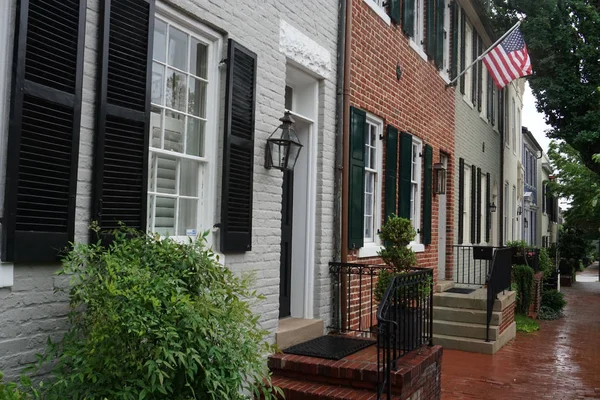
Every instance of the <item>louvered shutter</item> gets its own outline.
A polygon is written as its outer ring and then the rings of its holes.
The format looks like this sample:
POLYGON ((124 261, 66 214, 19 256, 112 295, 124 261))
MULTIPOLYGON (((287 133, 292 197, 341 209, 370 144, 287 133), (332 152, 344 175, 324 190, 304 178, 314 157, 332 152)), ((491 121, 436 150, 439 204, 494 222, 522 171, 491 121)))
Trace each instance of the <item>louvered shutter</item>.
POLYGON ((4 210, 2 260, 12 262, 49 262, 58 260, 59 252, 68 246, 74 239, 75 213, 83 68, 86 0, 21 0, 17 9, 10 122, 9 129, 4 210))
MULTIPOLYGON (((482 88, 483 80, 483 63, 481 60, 477 65, 477 101, 478 111, 482 111, 482 98, 483 86, 482 88)), ((483 42, 481 37, 477 36, 478 38, 478 44, 477 57, 482 54, 483 50, 483 42)))
MULTIPOLYGON (((464 11, 461 7, 460 12, 460 69, 463 70, 465 69, 466 59, 466 16, 464 11)), ((461 94, 465 95, 465 73, 460 78, 460 90, 461 94)))
POLYGON ((424 153, 424 169, 425 173, 424 178, 423 205, 423 224, 422 228, 423 232, 423 243, 426 245, 431 244, 432 220, 432 189, 433 157, 433 150, 430 145, 426 145, 424 153))
POLYGON ((397 196, 397 165, 398 159, 398 130, 389 124, 387 128, 385 163, 385 220, 392 214, 396 214, 397 196))
POLYGON ((460 8, 456 1, 453 1, 451 7, 451 44, 450 42, 451 50, 451 79, 455 79, 458 73, 459 37, 459 12, 460 8))
POLYGON ((476 243, 476 226, 478 218, 477 219, 476 209, 477 193, 478 189, 477 184, 477 170, 474 164, 471 168, 471 201, 470 208, 471 206, 470 231, 470 237, 471 243, 476 243))
MULTIPOLYGON (((500 134, 504 136, 504 120, 505 116, 504 115, 505 111, 504 102, 504 89, 500 89, 497 91, 498 103, 498 119, 497 121, 500 134)), ((503 136, 502 136, 502 140, 504 139, 503 136)))
MULTIPOLYGON (((476 106, 478 102, 477 98, 478 92, 478 65, 471 68, 471 97, 472 103, 476 106)), ((472 32, 472 47, 471 45, 472 53, 472 61, 476 60, 478 56, 478 36, 476 32, 475 27, 473 27, 472 32)))
POLYGON ((444 38, 445 34, 447 34, 444 30, 444 17, 446 12, 445 0, 436 0, 436 20, 435 43, 435 63, 438 69, 442 69, 444 65, 444 38))
POLYGON ((426 27, 425 25, 426 30, 425 34, 426 38, 426 52, 430 60, 435 58, 435 42, 436 44, 435 31, 436 23, 435 16, 435 12, 436 0, 427 0, 426 3, 426 12, 425 17, 426 27))
POLYGON ((401 20, 400 13, 400 0, 390 0, 389 3, 389 14, 391 21, 395 24, 399 24, 401 20))
POLYGON ((366 114, 364 111, 351 107, 350 118, 350 155, 349 178, 349 189, 348 193, 349 197, 348 220, 348 247, 351 249, 357 249, 362 247, 364 243, 364 198, 365 194, 364 190, 365 178, 365 141, 367 133, 366 114))
POLYGON ((405 34, 411 37, 415 36, 414 35, 414 18, 415 4, 415 0, 404 0, 402 10, 402 28, 405 34))
POLYGON ((464 220, 464 178, 465 180, 464 173, 464 159, 460 157, 459 162, 459 178, 458 209, 458 243, 462 245, 464 238, 464 226, 463 228, 464 220))
POLYGON ((398 216, 409 219, 410 217, 410 200, 412 188, 411 180, 412 164, 412 136, 406 132, 402 132, 400 136, 400 146, 399 169, 399 199, 398 216))
POLYGON ((476 226, 476 243, 481 243, 481 224, 480 217, 481 219, 482 202, 481 189, 482 173, 480 168, 477 168, 477 192, 476 197, 477 195, 476 213, 477 217, 476 226))
POLYGON ((233 40, 229 39, 228 46, 224 145, 220 231, 221 235, 220 248, 222 252, 243 252, 251 250, 252 240, 252 218, 255 112, 257 55, 233 40))
MULTIPOLYGON (((148 161, 151 74, 154 18, 154 0, 102 0, 101 5, 101 26, 99 38, 99 74, 97 94, 97 128, 94 173, 93 216, 104 231, 118 228, 120 223, 135 229, 146 230, 146 220, 148 161)), ((108 232, 105 237, 107 243, 110 239, 108 232)))
POLYGON ((487 96, 486 95, 487 101, 487 118, 493 126, 493 114, 494 110, 493 106, 494 104, 493 89, 493 84, 494 84, 490 74, 486 68, 487 80, 487 86, 486 90, 487 96))
POLYGON ((491 199, 491 182, 490 184, 491 177, 490 173, 486 173, 486 196, 485 203, 484 208, 485 206, 486 220, 486 226, 485 237, 486 243, 490 243, 491 220, 491 213, 490 209, 491 199))

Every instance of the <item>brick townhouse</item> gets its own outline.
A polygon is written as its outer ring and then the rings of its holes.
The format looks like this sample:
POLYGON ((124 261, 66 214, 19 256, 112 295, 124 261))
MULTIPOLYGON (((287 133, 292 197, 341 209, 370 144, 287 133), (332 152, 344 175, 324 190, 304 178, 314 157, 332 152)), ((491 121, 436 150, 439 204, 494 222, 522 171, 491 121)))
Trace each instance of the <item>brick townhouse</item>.
POLYGON ((2 212, 0 283, 0 369, 12 378, 43 349, 48 335, 59 338, 66 328, 67 299, 53 290, 69 283, 53 274, 59 266, 58 251, 71 241, 88 242, 90 221, 97 220, 102 228, 115 228, 120 220, 132 227, 175 237, 195 237, 208 230, 208 240, 228 269, 256 272, 256 288, 267 298, 260 305, 261 324, 275 336, 283 317, 322 321, 315 326, 323 332, 323 320, 328 320, 328 262, 333 259, 334 162, 336 118, 336 60, 338 36, 338 0, 200 2, 184 0, 4 0, 0 4, 0 92, 0 205, 2 212), (286 109, 291 113, 302 148, 293 175, 265 165, 266 139, 277 129, 286 109))

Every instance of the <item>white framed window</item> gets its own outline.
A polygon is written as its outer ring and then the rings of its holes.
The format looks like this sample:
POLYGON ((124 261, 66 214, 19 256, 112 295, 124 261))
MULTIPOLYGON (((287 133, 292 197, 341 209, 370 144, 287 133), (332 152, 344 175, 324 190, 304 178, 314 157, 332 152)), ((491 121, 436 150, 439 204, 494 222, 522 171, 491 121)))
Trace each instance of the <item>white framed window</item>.
POLYGON ((504 217, 504 233, 503 231, 504 239, 504 243, 505 245, 508 241, 508 226, 509 194, 509 186, 508 182, 505 182, 504 189, 503 209, 504 217))
POLYGON ((364 177, 365 181, 364 198, 364 245, 359 251, 359 256, 364 257, 375 256, 380 248, 381 244, 378 234, 381 227, 382 217, 382 187, 383 171, 382 167, 383 159, 383 152, 381 136, 383 129, 383 121, 370 114, 367 114, 367 135, 365 135, 365 173, 364 177))
POLYGON ((183 17, 179 16, 166 6, 157 4, 159 11, 155 17, 152 82, 148 196, 148 230, 168 237, 181 238, 199 235, 213 226, 215 200, 217 125, 218 111, 215 105, 218 99, 218 78, 217 61, 221 46, 221 37, 213 31, 183 17))
POLYGON ((487 116, 488 112, 487 105, 488 107, 488 75, 487 68, 484 63, 482 66, 482 73, 480 77, 482 82, 481 87, 482 85, 481 99, 482 99, 481 103, 482 105, 480 114, 481 118, 488 122, 487 116))
POLYGON ((421 193, 422 171, 421 155, 422 151, 422 144, 421 140, 413 136, 411 160, 411 185, 410 208, 410 218, 413 227, 417 233, 415 239, 415 243, 421 243, 420 237, 421 215, 421 193))
POLYGON ((442 77, 449 82, 450 80, 450 70, 451 66, 450 63, 451 59, 450 54, 451 27, 450 8, 450 0, 445 0, 444 5, 444 23, 443 27, 444 31, 443 50, 443 63, 441 73, 442 77))
POLYGON ((516 133, 518 128, 520 116, 520 111, 517 115, 516 108, 516 103, 514 97, 512 99, 512 113, 514 120, 513 124, 512 125, 512 138, 511 136, 512 144, 512 149, 514 154, 516 154, 516 133))
POLYGON ((424 0, 414 0, 414 11, 413 15, 414 21, 414 29, 413 36, 411 37, 409 42, 412 48, 425 60, 427 60, 427 56, 424 50, 425 26, 425 13, 424 0))
POLYGON ((484 174, 482 174, 481 179, 481 197, 482 203, 480 209, 479 221, 480 225, 481 239, 481 243, 485 243, 487 235, 486 226, 486 217, 488 208, 485 202, 487 194, 487 176, 484 174))
POLYGON ((514 185, 512 188, 512 226, 511 239, 513 240, 517 240, 517 232, 516 219, 517 203, 516 188, 514 185))
POLYGON ((464 169, 463 173, 464 177, 463 196, 464 196, 463 205, 463 218, 462 222, 463 230, 463 243, 471 243, 471 227, 470 223, 471 219, 471 212, 472 190, 472 166, 468 165, 464 165, 464 169))
MULTIPOLYGON (((462 70, 470 65, 473 61, 473 27, 468 19, 465 24, 465 37, 463 38, 465 47, 465 65, 460 67, 462 70)), ((474 101, 472 97, 473 72, 473 68, 477 68, 475 67, 469 69, 465 74, 465 91, 464 98, 469 104, 473 105, 474 101)))
POLYGON ((381 18, 382 18, 387 25, 391 25, 391 19, 386 10, 387 2, 386 0, 362 0, 381 18))

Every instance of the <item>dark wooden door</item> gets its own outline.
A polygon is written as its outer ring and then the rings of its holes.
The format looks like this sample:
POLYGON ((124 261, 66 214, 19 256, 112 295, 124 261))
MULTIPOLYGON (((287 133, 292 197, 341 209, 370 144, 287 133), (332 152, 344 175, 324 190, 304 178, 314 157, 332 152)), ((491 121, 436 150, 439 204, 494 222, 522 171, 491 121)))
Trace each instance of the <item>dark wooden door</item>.
POLYGON ((289 317, 291 313, 290 302, 291 304, 291 284, 292 240, 293 204, 293 182, 294 180, 293 171, 285 171, 283 175, 282 198, 281 252, 280 265, 280 309, 279 318, 289 317))

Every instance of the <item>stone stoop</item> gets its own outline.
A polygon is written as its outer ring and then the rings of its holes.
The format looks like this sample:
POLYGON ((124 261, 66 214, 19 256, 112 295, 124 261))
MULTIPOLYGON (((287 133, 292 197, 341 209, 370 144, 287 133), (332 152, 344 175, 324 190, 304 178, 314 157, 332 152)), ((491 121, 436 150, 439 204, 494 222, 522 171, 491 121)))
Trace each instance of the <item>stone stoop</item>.
POLYGON ((514 321, 514 310, 516 293, 508 291, 500 294, 494 304, 489 331, 490 342, 486 342, 487 290, 483 287, 470 294, 446 293, 446 292, 434 294, 433 299, 433 343, 447 348, 489 354, 494 354, 510 340, 516 336, 516 325, 514 321))

